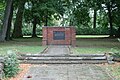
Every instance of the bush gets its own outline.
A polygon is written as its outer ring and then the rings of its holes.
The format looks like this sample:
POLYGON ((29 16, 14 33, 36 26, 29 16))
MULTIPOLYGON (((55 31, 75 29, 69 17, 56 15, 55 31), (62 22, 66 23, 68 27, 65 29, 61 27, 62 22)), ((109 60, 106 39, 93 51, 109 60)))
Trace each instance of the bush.
POLYGON ((42 35, 42 27, 37 27, 36 30, 36 34, 38 35, 42 35))
MULTIPOLYGON (((22 30, 22 34, 25 36, 32 35, 32 32, 33 28, 31 27, 23 27, 22 30)), ((36 33, 37 35, 41 35, 42 33, 42 27, 37 27, 36 29, 36 33)))
POLYGON ((120 53, 116 53, 112 54, 114 56, 112 57, 116 57, 120 58, 120 53))
POLYGON ((25 26, 23 29, 22 27, 22 34, 25 35, 32 35, 32 27, 27 28, 29 27, 26 28, 25 26))
POLYGON ((76 29, 77 34, 80 35, 80 34, 83 35, 90 35, 88 34, 93 35, 108 35, 109 33, 109 28, 105 27, 98 27, 94 29, 95 28, 89 27, 80 27, 76 29))
POLYGON ((5 57, 4 66, 4 71, 6 79, 8 77, 13 77, 17 74, 20 69, 19 68, 19 62, 17 58, 17 56, 14 52, 10 51, 9 51, 7 56, 5 57))

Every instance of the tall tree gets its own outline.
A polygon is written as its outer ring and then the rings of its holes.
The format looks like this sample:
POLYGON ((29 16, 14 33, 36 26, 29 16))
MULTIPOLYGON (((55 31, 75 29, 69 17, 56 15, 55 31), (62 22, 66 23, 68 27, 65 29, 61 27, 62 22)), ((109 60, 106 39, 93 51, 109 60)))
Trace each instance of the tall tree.
POLYGON ((115 35, 116 37, 120 37, 120 0, 115 0, 115 4, 114 7, 115 7, 113 11, 112 10, 113 18, 113 25, 117 26, 115 27, 117 30, 116 32, 115 30, 115 35))
POLYGON ((112 6, 113 4, 111 0, 108 0, 108 2, 106 4, 108 12, 109 21, 110 29, 110 36, 111 38, 114 34, 113 33, 113 23, 112 18, 113 20, 112 15, 112 6))
POLYGON ((100 10, 101 10, 101 8, 102 0, 85 0, 88 7, 92 10, 93 10, 93 28, 95 29, 96 28, 97 20, 97 11, 100 10))
POLYGON ((33 28, 32 37, 37 37, 36 32, 36 27, 38 23, 38 21, 37 17, 34 16, 33 23, 33 28))
POLYGON ((2 30, 2 34, 0 40, 1 41, 5 41, 5 39, 8 27, 9 23, 10 15, 13 2, 13 0, 7 0, 6 3, 6 5, 4 17, 2 30))
POLYGON ((89 9, 90 11, 89 7, 84 0, 82 1, 81 1, 75 5, 76 9, 73 11, 74 17, 76 21, 76 26, 77 24, 80 28, 82 26, 86 27, 90 26, 87 24, 90 22, 89 9))
POLYGON ((0 0, 0 31, 2 26, 3 26, 3 22, 4 12, 6 4, 5 5, 6 1, 2 0, 4 1, 0 0))
POLYGON ((21 0, 19 1, 18 10, 16 15, 16 19, 14 24, 14 28, 13 32, 12 37, 16 38, 23 37, 22 32, 22 23, 24 10, 24 7, 26 0, 21 0))
POLYGON ((6 36, 6 40, 8 40, 6 41, 11 40, 11 25, 13 14, 13 5, 12 3, 11 10, 8 22, 8 26, 6 36))
POLYGON ((40 0, 42 1, 38 0, 32 0, 29 2, 27 2, 27 7, 25 8, 25 12, 24 16, 26 24, 27 23, 32 23, 33 25, 33 30, 32 37, 35 37, 36 35, 36 25, 38 24, 39 25, 44 24, 44 26, 50 25, 50 24, 52 21, 53 15, 55 20, 56 19, 57 19, 63 14, 64 10, 62 6, 61 0, 53 1, 55 0, 40 0))
POLYGON ((96 26, 96 21, 97 15, 97 11, 98 10, 94 9, 94 16, 93 27, 95 30, 96 26))

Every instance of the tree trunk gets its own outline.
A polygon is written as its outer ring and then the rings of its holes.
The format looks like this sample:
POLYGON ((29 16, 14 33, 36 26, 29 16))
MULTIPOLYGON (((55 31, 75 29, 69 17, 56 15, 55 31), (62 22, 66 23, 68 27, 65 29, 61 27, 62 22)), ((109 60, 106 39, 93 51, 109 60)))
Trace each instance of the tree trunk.
POLYGON ((108 14, 110 27, 110 37, 113 37, 113 30, 112 19, 111 8, 110 3, 107 4, 108 14))
POLYGON ((11 14, 11 5, 12 7, 13 0, 7 0, 6 2, 6 6, 5 11, 3 24, 1 36, 0 41, 5 41, 5 39, 6 35, 9 22, 10 12, 11 14))
POLYGON ((117 34, 115 36, 116 38, 120 38, 120 25, 117 31, 117 34))
POLYGON ((17 38, 23 37, 22 32, 22 21, 24 10, 24 8, 25 0, 20 0, 19 6, 18 7, 18 11, 16 16, 16 20, 14 25, 14 29, 12 37, 17 38))
POLYGON ((48 25, 48 21, 47 16, 46 14, 45 26, 48 26, 47 23, 48 25))
POLYGON ((37 37, 36 33, 36 29, 37 21, 36 17, 34 17, 33 26, 33 30, 32 37, 37 37))
POLYGON ((95 30, 96 26, 96 20, 97 12, 94 8, 94 18, 93 27, 95 30))
POLYGON ((45 26, 48 26, 48 11, 46 11, 45 20, 45 26))
POLYGON ((7 33, 6 34, 6 38, 7 42, 9 40, 11 40, 11 32, 10 34, 11 30, 11 25, 13 14, 13 5, 12 3, 10 15, 8 23, 7 33))

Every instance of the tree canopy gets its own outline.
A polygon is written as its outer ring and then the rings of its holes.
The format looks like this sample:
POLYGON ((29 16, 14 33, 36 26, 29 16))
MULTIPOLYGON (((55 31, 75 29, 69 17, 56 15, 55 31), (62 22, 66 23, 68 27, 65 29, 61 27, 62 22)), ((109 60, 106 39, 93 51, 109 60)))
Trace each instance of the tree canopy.
POLYGON ((21 37, 25 34, 23 33, 28 33, 31 31, 30 35, 31 34, 34 38, 35 37, 40 33, 36 32, 41 29, 42 26, 55 26, 53 25, 62 26, 75 26, 77 29, 77 34, 109 34, 112 38, 113 36, 120 37, 120 26, 119 22, 120 16, 120 0, 0 0, 0 37, 0 41, 9 40, 13 37, 16 38, 21 37))

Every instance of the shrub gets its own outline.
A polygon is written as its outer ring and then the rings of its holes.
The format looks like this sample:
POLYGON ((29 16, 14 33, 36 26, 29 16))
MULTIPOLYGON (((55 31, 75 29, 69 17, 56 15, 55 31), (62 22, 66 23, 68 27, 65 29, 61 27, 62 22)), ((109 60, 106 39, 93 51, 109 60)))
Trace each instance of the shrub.
POLYGON ((42 27, 37 27, 36 30, 36 34, 38 35, 42 35, 42 27))
POLYGON ((5 58, 4 65, 4 69, 5 77, 13 77, 17 74, 20 69, 19 68, 19 62, 17 58, 17 56, 14 52, 10 51, 8 51, 8 53, 6 57, 5 58))
MULTIPOLYGON (((23 27, 22 30, 22 34, 25 36, 32 35, 32 33, 33 27, 23 27)), ((36 33, 37 35, 41 35, 42 33, 42 27, 37 27, 36 29, 36 33)))
POLYGON ((111 55, 113 55, 113 57, 119 57, 120 59, 120 53, 115 53, 111 55))
POLYGON ((32 27, 26 27, 22 28, 22 34, 25 35, 32 35, 32 27))
POLYGON ((76 29, 76 32, 79 36, 81 34, 82 35, 86 35, 90 34, 91 35, 108 35, 109 33, 109 28, 105 27, 98 27, 94 29, 95 28, 89 27, 80 27, 76 29))

